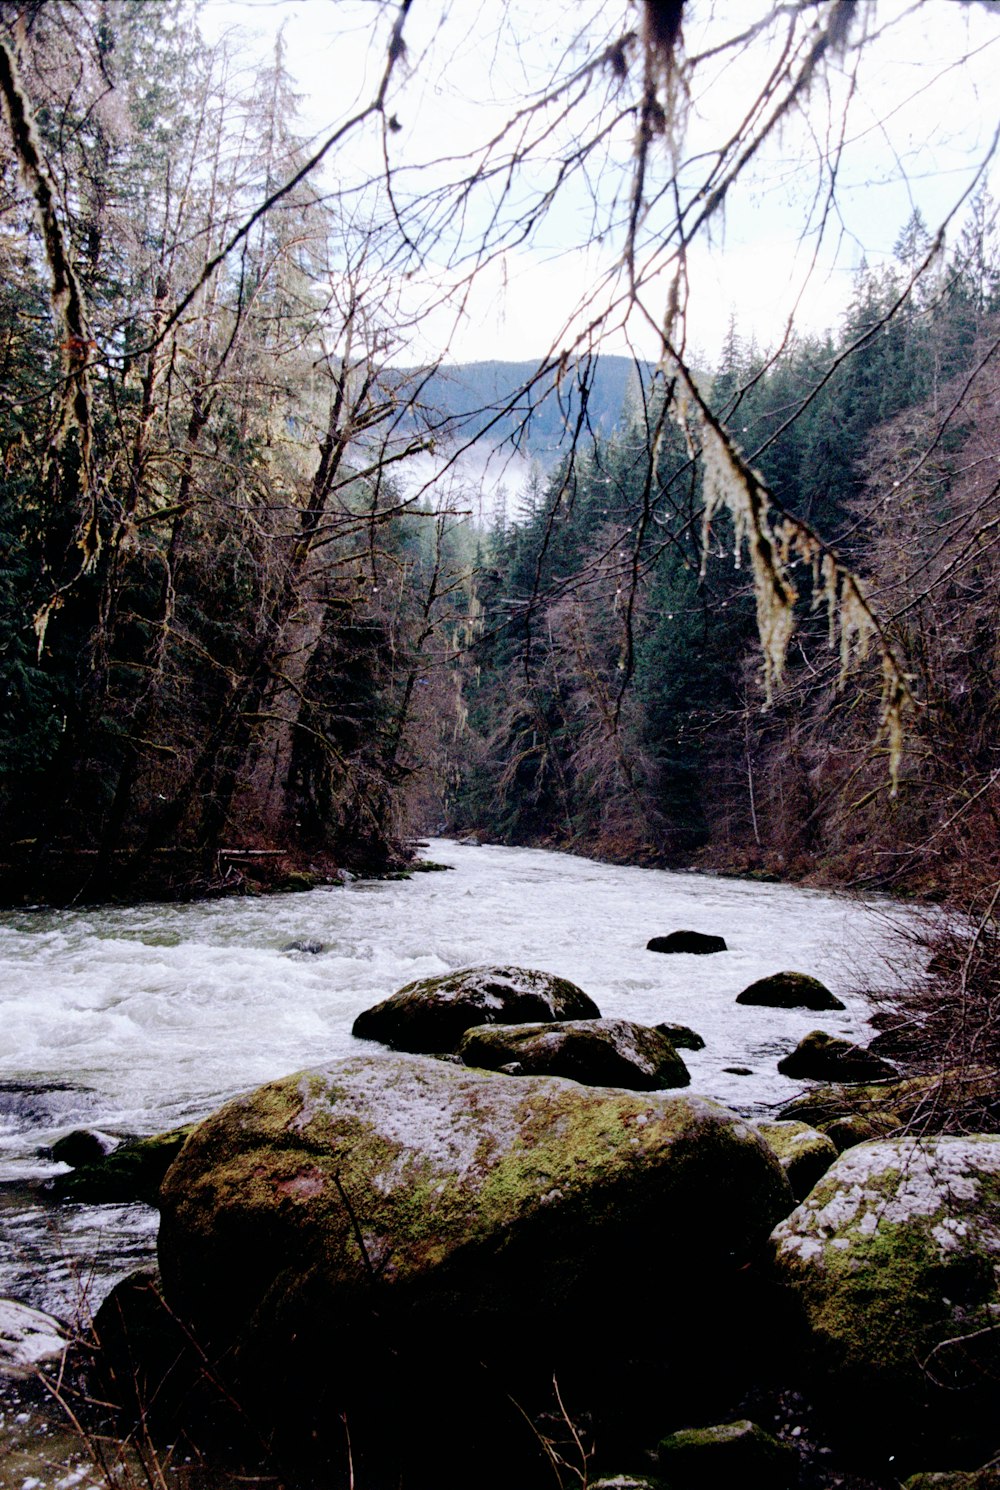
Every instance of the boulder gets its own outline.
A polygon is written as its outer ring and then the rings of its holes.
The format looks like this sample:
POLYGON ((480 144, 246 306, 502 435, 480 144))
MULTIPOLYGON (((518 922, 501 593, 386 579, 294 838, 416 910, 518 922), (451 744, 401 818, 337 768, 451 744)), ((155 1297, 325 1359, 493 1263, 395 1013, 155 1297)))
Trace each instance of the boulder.
POLYGON ((644 1091, 688 1086, 691 1076, 670 1041, 655 1029, 621 1019, 593 1019, 545 1024, 478 1026, 464 1033, 457 1052, 466 1066, 521 1075, 551 1075, 564 1077, 589 1085, 644 1091), (510 1073, 511 1064, 519 1069, 510 1073))
POLYGON ((777 1490, 790 1484, 796 1475, 796 1461, 791 1450, 750 1420, 741 1420, 710 1427, 680 1430, 663 1439, 658 1448, 659 1463, 670 1485, 678 1490, 717 1490, 724 1486, 739 1486, 743 1490, 777 1490))
POLYGON ((690 930, 677 930, 667 935, 654 937, 647 942, 647 950, 662 953, 681 953, 697 955, 705 955, 727 951, 727 945, 723 937, 690 930))
POLYGON ((1000 1465, 995 1462, 973 1471, 937 1471, 918 1473, 906 1479, 903 1484, 903 1490, 1000 1490, 1000 1465))
POLYGON ((666 1037, 676 1049, 684 1048, 694 1050, 699 1050, 705 1048, 705 1039, 688 1026, 667 1022, 657 1024, 653 1027, 666 1037))
POLYGON ((11 1300, 0 1299, 0 1374, 17 1375, 27 1374, 45 1363, 54 1363, 60 1360, 66 1352, 68 1342, 59 1323, 51 1316, 11 1300))
POLYGON ((778 1071, 790 1077, 843 1082, 870 1082, 893 1079, 899 1075, 895 1067, 879 1056, 842 1038, 833 1036, 821 1030, 813 1030, 801 1040, 795 1050, 778 1062, 778 1071))
POLYGON ((820 1389, 836 1399, 838 1419, 882 1445, 906 1423, 915 1427, 914 1450, 921 1448, 920 1431, 947 1436, 981 1422, 993 1403, 1000 1366, 1000 1334, 995 1327, 1000 1303, 1000 1135, 873 1141, 848 1150, 773 1235, 777 1276, 796 1303, 807 1333, 808 1352, 820 1389))
POLYGON ((640 1476, 624 1473, 600 1478, 595 1481, 588 1481, 589 1490, 662 1490, 661 1482, 645 1476, 640 1476))
POLYGON ((758 980, 747 987, 737 997, 736 1002, 740 1004, 781 1008, 805 1008, 811 1010, 842 1010, 846 1006, 830 992, 819 980, 809 975, 793 971, 783 971, 758 980))
POLYGON ((778 1160, 744 1122, 707 1098, 591 1088, 551 1077, 508 1080, 433 1059, 360 1056, 289 1077, 229 1103, 195 1130, 163 1182, 159 1255, 166 1300, 236 1381, 253 1412, 288 1436, 290 1453, 339 1433, 345 1411, 357 1455, 453 1456, 454 1483, 468 1483, 470 1441, 478 1454, 524 1456, 509 1470, 518 1486, 550 1482, 551 1468, 523 1415, 539 1391, 551 1398, 553 1374, 575 1407, 603 1372, 615 1383, 640 1359, 642 1379, 653 1384, 659 1410, 667 1376, 648 1367, 649 1356, 675 1361, 682 1388, 697 1374, 704 1330, 704 1380, 718 1378, 718 1338, 705 1323, 720 1309, 731 1332, 740 1329, 732 1293, 746 1287, 743 1265, 793 1200, 778 1160))
POLYGON ((304 956, 313 956, 322 954, 325 949, 325 944, 317 940, 305 939, 294 939, 282 945, 280 949, 283 953, 304 956))
POLYGON ((795 1199, 801 1202, 836 1160, 839 1151, 829 1136, 802 1122, 756 1120, 751 1124, 777 1156, 788 1178, 795 1199))
POLYGON ((379 1041, 395 1049, 416 1053, 453 1052, 466 1029, 483 1024, 512 1024, 600 1018, 600 1010, 584 992, 568 980, 544 972, 508 966, 485 966, 464 969, 439 977, 415 980, 387 999, 362 1012, 354 1022, 353 1033, 356 1037, 379 1041))
POLYGON ((151 1205, 157 1204, 161 1180, 196 1124, 190 1124, 178 1129, 144 1138, 126 1140, 100 1160, 86 1164, 69 1174, 59 1176, 50 1183, 58 1199, 93 1204, 140 1202, 151 1205))
POLYGON ((823 1124, 821 1131, 834 1145, 838 1154, 862 1143, 893 1137, 901 1132, 903 1125, 899 1117, 888 1111, 874 1110, 867 1113, 852 1113, 823 1124))
POLYGON ((76 1129, 55 1141, 48 1151, 53 1161, 66 1164, 74 1168, 101 1161, 121 1143, 120 1139, 95 1129, 76 1129))

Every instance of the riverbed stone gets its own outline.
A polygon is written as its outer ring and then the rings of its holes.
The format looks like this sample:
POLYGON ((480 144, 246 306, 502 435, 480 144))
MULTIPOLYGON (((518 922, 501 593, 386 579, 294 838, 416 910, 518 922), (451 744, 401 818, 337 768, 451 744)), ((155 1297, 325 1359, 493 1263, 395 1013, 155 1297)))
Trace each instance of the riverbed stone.
POLYGON ((907 1422, 930 1434, 960 1432, 990 1409, 1000 1371, 1000 1337, 995 1326, 1000 1308, 1000 1135, 874 1141, 849 1149, 773 1234, 777 1277, 800 1311, 819 1390, 836 1398, 838 1417, 880 1441, 907 1422))
POLYGON ((648 941, 646 949, 657 953, 678 954, 707 955, 728 951, 727 944, 723 937, 692 930, 677 930, 664 936, 655 936, 648 941))
POLYGON ((740 992, 736 1000, 737 1004, 784 1008, 803 1008, 816 1011, 829 1010, 843 1010, 846 1006, 831 993, 820 980, 810 975, 794 971, 782 971, 757 980, 740 992))
POLYGON ((518 1066, 517 1075, 555 1075, 590 1085, 646 1091, 689 1086, 689 1071, 669 1040, 657 1030, 621 1018, 553 1022, 549 1024, 478 1026, 464 1033, 457 1052, 466 1066, 510 1072, 511 1065, 518 1066))
POLYGON ((843 1038, 834 1036, 822 1030, 813 1030, 803 1038, 792 1052, 778 1062, 777 1071, 790 1077, 825 1081, 854 1082, 870 1082, 892 1079, 898 1076, 896 1068, 887 1060, 843 1038))
POLYGON ((58 1176, 50 1184, 59 1199, 91 1204, 142 1202, 151 1205, 157 1204, 161 1180, 196 1124, 189 1124, 180 1128, 148 1137, 126 1140, 99 1160, 84 1165, 68 1174, 58 1176))
POLYGON ((746 1490, 777 1490, 790 1484, 795 1475, 796 1463, 791 1451, 752 1421, 746 1419, 702 1428, 683 1429, 669 1435, 660 1442, 658 1453, 659 1463, 670 1485, 681 1490, 717 1490, 724 1486, 739 1486, 746 1490))
POLYGON ((438 977, 414 980, 385 1000, 362 1012, 354 1022, 353 1033, 356 1037, 378 1041, 394 1049, 414 1053, 438 1053, 454 1051, 466 1030, 477 1025, 513 1024, 599 1018, 601 1012, 589 996, 568 980, 545 972, 511 966, 495 965, 466 968, 438 977))
POLYGON ((24 1375, 44 1365, 53 1365, 65 1355, 68 1343, 62 1327, 52 1316, 9 1299, 0 1299, 0 1372, 9 1375, 24 1375))
MULTIPOLYGON (((648 1357, 675 1359, 685 1381, 696 1373, 700 1347, 695 1324, 746 1277, 742 1267, 793 1200, 775 1155, 743 1121, 707 1098, 587 1087, 554 1077, 511 1080, 434 1060, 383 1056, 352 1058, 291 1076, 229 1103, 193 1133, 162 1185, 159 1255, 167 1302, 241 1382, 261 1413, 282 1424, 300 1444, 334 1430, 346 1410, 355 1440, 386 1444, 385 1422, 394 1421, 393 1453, 418 1452, 412 1437, 432 1435, 438 1452, 502 1411, 493 1450, 537 1456, 538 1440, 509 1405, 531 1403, 533 1391, 551 1395, 554 1371, 565 1392, 581 1374, 589 1390, 603 1369, 613 1382, 638 1356, 660 1404, 663 1379, 649 1368, 648 1357)), ((543 1459, 523 1470, 521 1484, 544 1483, 552 1468, 543 1459)), ((718 1372, 718 1337, 707 1333, 705 1371, 713 1382, 718 1372)), ((739 1333, 738 1315, 725 1304, 727 1329, 739 1333)))
POLYGON ((837 1159, 839 1151, 829 1136, 803 1122, 756 1120, 751 1124, 754 1128, 775 1152, 788 1178, 795 1199, 801 1202, 837 1159))
POLYGON ((676 1023, 662 1022, 653 1027, 668 1038, 676 1049, 683 1049, 699 1050, 705 1048, 705 1040, 701 1035, 688 1026, 676 1023))
POLYGON ((903 1483, 903 1490, 1000 1490, 1000 1464, 989 1464, 979 1469, 968 1471, 935 1471, 918 1473, 907 1478, 903 1483))
POLYGON ((75 1129, 56 1140, 48 1151, 53 1161, 77 1168, 90 1163, 100 1162, 120 1144, 121 1139, 97 1129, 75 1129))

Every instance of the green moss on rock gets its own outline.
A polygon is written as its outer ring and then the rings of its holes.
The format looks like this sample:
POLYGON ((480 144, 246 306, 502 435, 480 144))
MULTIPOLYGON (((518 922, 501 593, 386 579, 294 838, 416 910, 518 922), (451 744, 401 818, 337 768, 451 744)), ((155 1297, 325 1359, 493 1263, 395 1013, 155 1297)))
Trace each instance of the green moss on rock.
POLYGON ((898 1413, 910 1414, 921 1404, 946 1408, 949 1420, 960 1421, 963 1411, 981 1411, 980 1395, 1000 1370, 996 1320, 1000 1305, 996 1262, 1000 1252, 1000 1137, 989 1136, 888 1140, 848 1149, 793 1214, 778 1226, 773 1237, 778 1276, 797 1301, 809 1333, 811 1353, 823 1384, 862 1416, 875 1418, 876 1432, 891 1428, 898 1413))
POLYGON ((794 971, 782 971, 757 980, 742 991, 736 998, 737 1004, 784 1008, 803 1008, 816 1011, 845 1009, 845 1005, 831 993, 821 981, 812 976, 794 971))
POLYGON ((672 1490, 717 1490, 724 1486, 739 1486, 746 1490, 777 1490, 790 1484, 795 1474, 795 1460, 790 1450, 750 1420, 742 1420, 710 1427, 680 1430, 663 1439, 658 1450, 659 1461, 672 1490))
POLYGON ((190 1124, 178 1129, 144 1138, 127 1140, 102 1158, 56 1178, 52 1183, 54 1192, 60 1199, 92 1204, 142 1202, 153 1206, 158 1203, 160 1186, 166 1172, 197 1125, 190 1124))
POLYGON ((777 1156, 787 1176, 796 1200, 802 1201, 836 1160, 839 1151, 828 1136, 807 1124, 798 1122, 757 1120, 752 1125, 777 1156))

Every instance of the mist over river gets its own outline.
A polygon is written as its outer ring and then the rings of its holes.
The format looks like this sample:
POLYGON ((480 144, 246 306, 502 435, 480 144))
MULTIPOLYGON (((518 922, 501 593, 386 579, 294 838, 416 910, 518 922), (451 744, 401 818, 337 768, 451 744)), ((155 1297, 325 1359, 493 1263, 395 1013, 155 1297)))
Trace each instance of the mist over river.
POLYGON ((0 1294, 64 1314, 97 1303, 115 1280, 152 1255, 157 1213, 144 1206, 54 1206, 39 1183, 63 1169, 39 1157, 39 1149, 74 1127, 86 1125, 124 1134, 149 1134, 204 1115, 233 1094, 308 1065, 364 1050, 377 1057, 383 1047, 355 1040, 350 1028, 358 1012, 414 979, 477 963, 505 962, 552 971, 578 983, 608 1016, 689 1024, 706 1039, 705 1050, 682 1052, 694 1090, 747 1114, 762 1114, 789 1100, 804 1084, 778 1075, 775 1064, 813 1027, 864 1041, 870 1008, 861 991, 904 986, 918 974, 899 928, 915 926, 918 913, 898 905, 788 886, 605 864, 547 851, 474 846, 437 839, 425 855, 453 871, 415 875, 410 881, 363 882, 257 899, 2 913, 0 917, 0 1294), (846 1011, 828 1014, 738 1006, 734 998, 752 980, 784 968, 815 974, 847 1004, 846 1011), (730 950, 709 957, 647 953, 647 939, 683 927, 724 936, 730 950), (292 941, 322 943, 317 954, 283 950, 292 941))

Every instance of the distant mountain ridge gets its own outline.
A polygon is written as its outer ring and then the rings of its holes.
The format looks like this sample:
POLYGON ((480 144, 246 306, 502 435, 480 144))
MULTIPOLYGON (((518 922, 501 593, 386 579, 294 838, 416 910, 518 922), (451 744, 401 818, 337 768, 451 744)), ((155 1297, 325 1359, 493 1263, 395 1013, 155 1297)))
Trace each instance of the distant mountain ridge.
MULTIPOLYGON (((572 367, 559 382, 555 370, 524 391, 537 372, 538 362, 489 360, 445 365, 427 374, 420 402, 440 417, 442 434, 453 441, 489 440, 491 444, 516 443, 525 454, 548 466, 566 448, 580 418, 585 383, 586 402, 583 434, 609 436, 631 403, 641 404, 641 387, 649 385, 654 365, 621 356, 600 356, 584 369, 572 367)), ((404 372, 407 382, 420 374, 417 368, 404 372)))

